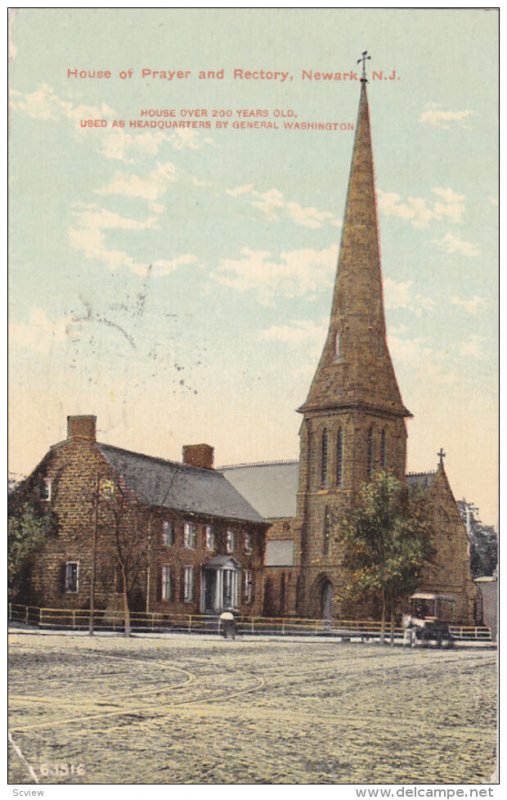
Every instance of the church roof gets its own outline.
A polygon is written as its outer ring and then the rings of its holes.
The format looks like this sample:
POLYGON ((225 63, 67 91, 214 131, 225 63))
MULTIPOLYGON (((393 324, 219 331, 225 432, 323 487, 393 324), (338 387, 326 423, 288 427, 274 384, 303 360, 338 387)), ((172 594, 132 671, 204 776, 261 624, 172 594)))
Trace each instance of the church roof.
MULTIPOLYGON (((264 462, 226 466, 217 468, 237 490, 265 519, 275 519, 295 516, 299 477, 299 461, 281 461, 279 462, 264 462)), ((423 489, 430 488, 436 476, 436 471, 407 473, 406 479, 409 486, 417 486, 423 489)))
POLYGON ((219 471, 211 469, 202 469, 126 450, 109 445, 97 443, 97 447, 115 471, 119 474, 141 502, 147 505, 255 523, 266 522, 260 514, 219 471))
POLYGON ((298 489, 299 471, 299 461, 281 461, 279 462, 267 462, 219 467, 219 470, 236 489, 264 518, 271 519, 296 516, 296 497, 298 489))
POLYGON ((424 489, 430 488, 438 472, 434 471, 429 472, 411 472, 406 475, 406 480, 409 486, 418 487, 424 489))
POLYGON ((306 402, 299 410, 303 412, 344 407, 366 407, 399 416, 411 416, 402 401, 387 345, 376 204, 374 171, 366 81, 362 81, 361 91, 344 220, 328 335, 306 402))

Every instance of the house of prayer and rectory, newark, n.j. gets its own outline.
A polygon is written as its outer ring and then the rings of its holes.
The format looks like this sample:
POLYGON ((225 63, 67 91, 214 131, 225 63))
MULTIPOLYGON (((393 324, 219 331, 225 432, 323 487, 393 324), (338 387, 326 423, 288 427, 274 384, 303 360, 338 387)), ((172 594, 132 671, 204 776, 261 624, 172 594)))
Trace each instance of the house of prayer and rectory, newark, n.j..
MULTIPOLYGON (((174 81, 187 80, 195 76, 200 80, 223 80, 227 77, 225 69, 192 71, 188 69, 162 69, 142 68, 138 70, 130 68, 117 73, 122 80, 137 78, 148 81, 153 80, 174 81)), ((290 71, 279 70, 234 68, 228 74, 233 80, 248 81, 277 81, 282 83, 295 80, 290 71)), ((352 70, 344 71, 318 71, 311 69, 302 69, 300 73, 300 79, 306 81, 355 81, 360 80, 360 73, 352 70)), ((67 78, 84 80, 89 79, 107 80, 117 76, 109 69, 87 69, 67 68, 67 78)), ((388 73, 381 71, 372 71, 371 80, 394 80, 399 79, 395 69, 388 73)))

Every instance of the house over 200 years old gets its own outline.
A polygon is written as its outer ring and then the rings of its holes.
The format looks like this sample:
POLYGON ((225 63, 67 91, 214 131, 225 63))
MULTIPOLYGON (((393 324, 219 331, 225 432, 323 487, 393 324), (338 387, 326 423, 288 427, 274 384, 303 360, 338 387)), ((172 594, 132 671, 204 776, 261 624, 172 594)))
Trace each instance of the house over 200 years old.
POLYGON ((438 592, 454 598, 456 620, 473 623, 475 588, 471 578, 467 534, 445 472, 442 456, 435 472, 406 475, 406 418, 412 416, 403 403, 390 356, 386 336, 372 149, 366 81, 363 77, 331 315, 325 344, 306 400, 298 410, 302 417, 299 461, 235 466, 213 470, 213 450, 205 444, 184 448, 183 464, 138 454, 95 442, 95 417, 69 417, 68 440, 54 446, 24 485, 24 490, 38 491, 41 501, 50 504, 58 519, 58 534, 50 538, 37 557, 32 588, 44 604, 85 607, 89 601, 93 551, 96 559, 96 604, 106 608, 118 582, 125 581, 138 609, 208 612, 235 605, 243 614, 292 615, 330 618, 361 613, 359 608, 342 607, 339 598, 346 571, 335 522, 355 503, 361 486, 379 470, 388 470, 400 480, 419 485, 426 493, 434 534, 435 557, 425 569, 419 592, 438 592))
POLYGON ((232 606, 245 614, 259 614, 262 601, 262 568, 266 522, 213 465, 213 449, 207 445, 186 446, 183 450, 183 464, 151 457, 96 442, 95 416, 70 416, 67 439, 53 446, 23 486, 22 491, 38 496, 39 502, 48 504, 57 521, 57 534, 49 537, 37 557, 32 577, 32 599, 55 608, 89 607, 93 566, 95 562, 95 606, 103 608, 110 606, 124 579, 135 610, 213 612, 232 606))

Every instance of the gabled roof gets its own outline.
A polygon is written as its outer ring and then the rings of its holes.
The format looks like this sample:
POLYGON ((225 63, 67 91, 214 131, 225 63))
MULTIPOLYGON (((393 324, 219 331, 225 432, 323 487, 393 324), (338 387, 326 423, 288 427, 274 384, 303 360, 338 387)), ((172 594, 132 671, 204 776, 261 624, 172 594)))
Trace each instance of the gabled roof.
POLYGON ((296 516, 296 497, 298 489, 299 473, 299 461, 282 461, 280 462, 267 462, 219 467, 219 470, 236 489, 265 518, 270 519, 292 517, 296 516))
MULTIPOLYGON (((276 519, 296 516, 296 506, 299 476, 299 461, 281 461, 279 462, 265 462, 225 466, 217 468, 246 500, 266 519, 276 519)), ((409 486, 418 486, 423 489, 428 489, 435 479, 437 472, 410 473, 405 477, 409 486)))
POLYGON ((220 569, 230 564, 233 569, 237 569, 240 567, 240 563, 234 558, 228 555, 218 555, 203 564, 204 569, 220 569))
POLYGON ((260 523, 266 521, 219 471, 198 468, 141 454, 104 444, 97 443, 98 449, 140 501, 147 505, 249 522, 260 523))

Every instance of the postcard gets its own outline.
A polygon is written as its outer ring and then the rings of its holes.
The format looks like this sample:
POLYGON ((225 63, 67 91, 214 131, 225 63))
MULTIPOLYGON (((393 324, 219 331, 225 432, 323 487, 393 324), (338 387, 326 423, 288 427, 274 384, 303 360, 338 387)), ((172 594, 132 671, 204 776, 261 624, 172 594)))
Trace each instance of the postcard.
POLYGON ((496 781, 496 616, 498 489, 498 9, 122 8, 19 8, 9 14, 9 217, 10 401, 9 644, 10 660, 9 782, 14 797, 45 785, 103 786, 340 785, 342 791, 385 784, 409 798, 419 785, 466 785, 465 797, 486 797, 496 781))

